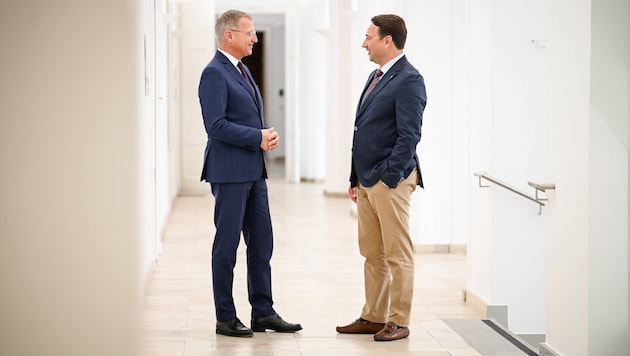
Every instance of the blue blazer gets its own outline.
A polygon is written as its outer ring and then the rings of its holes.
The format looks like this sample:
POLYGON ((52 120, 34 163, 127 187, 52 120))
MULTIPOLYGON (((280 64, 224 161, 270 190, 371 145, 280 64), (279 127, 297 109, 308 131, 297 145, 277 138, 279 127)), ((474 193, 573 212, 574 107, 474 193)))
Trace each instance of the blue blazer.
MULTIPOLYGON (((353 141, 351 173, 350 178, 351 187, 357 186, 359 181, 364 187, 369 187, 381 180, 391 188, 395 188, 401 180, 408 177, 414 167, 418 169, 418 185, 424 188, 416 147, 420 140, 423 114, 427 99, 423 76, 408 61, 404 55, 385 73, 363 104, 359 101, 356 112, 353 141)), ((362 94, 362 99, 374 75, 375 70, 369 77, 362 94)))
POLYGON ((204 156, 204 162, 200 180, 212 183, 237 183, 254 181, 267 177, 264 160, 264 153, 260 146, 262 135, 260 131, 264 127, 263 103, 260 91, 253 79, 249 70, 245 67, 245 72, 254 88, 254 92, 238 70, 225 55, 217 51, 215 56, 205 68, 202 73, 198 91, 205 128, 208 138, 204 156))

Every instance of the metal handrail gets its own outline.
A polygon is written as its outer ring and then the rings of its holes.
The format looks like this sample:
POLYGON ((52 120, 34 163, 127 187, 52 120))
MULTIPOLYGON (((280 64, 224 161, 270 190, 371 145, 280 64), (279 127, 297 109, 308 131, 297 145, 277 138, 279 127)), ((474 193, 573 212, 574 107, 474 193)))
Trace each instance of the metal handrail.
POLYGON ((551 190, 555 189, 555 184, 551 183, 538 184, 532 182, 528 182, 529 185, 535 188, 536 196, 532 196, 527 193, 504 182, 484 172, 479 171, 474 173, 475 176, 479 177, 479 187, 490 187, 487 185, 482 185, 481 179, 484 179, 504 188, 521 196, 538 204, 539 204, 539 214, 543 213, 542 212, 542 207, 546 204, 542 202, 548 200, 545 198, 538 198, 538 191, 544 192, 547 190, 551 190))
POLYGON ((548 199, 539 197, 538 194, 539 191, 545 193, 547 189, 548 190, 555 190, 555 184, 553 183, 543 183, 541 184, 529 181, 528 180, 528 185, 534 188, 535 188, 535 196, 536 200, 545 201, 549 200, 548 199))

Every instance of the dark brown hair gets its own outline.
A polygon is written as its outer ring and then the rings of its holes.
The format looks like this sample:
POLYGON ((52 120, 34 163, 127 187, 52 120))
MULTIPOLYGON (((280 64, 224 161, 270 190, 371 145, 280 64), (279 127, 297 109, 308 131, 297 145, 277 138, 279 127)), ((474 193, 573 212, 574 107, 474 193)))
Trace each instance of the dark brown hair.
POLYGON ((378 32, 381 39, 389 34, 392 38, 393 42, 397 49, 404 49, 405 44, 407 35, 407 31, 406 27, 405 22, 402 18, 396 15, 390 14, 383 14, 372 17, 371 21, 374 25, 378 27, 378 32))

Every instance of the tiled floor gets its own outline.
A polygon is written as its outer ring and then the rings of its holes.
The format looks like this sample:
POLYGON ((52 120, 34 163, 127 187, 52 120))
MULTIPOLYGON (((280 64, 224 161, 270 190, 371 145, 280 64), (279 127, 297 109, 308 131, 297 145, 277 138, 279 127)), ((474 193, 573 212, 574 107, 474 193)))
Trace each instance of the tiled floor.
MULTIPOLYGON (((273 178, 269 183, 270 201, 275 237, 275 247, 272 265, 275 307, 279 314, 288 321, 301 323, 304 329, 296 334, 256 333, 253 338, 233 338, 216 335, 211 282, 211 244, 213 236, 212 213, 212 196, 178 197, 164 233, 164 249, 147 288, 143 326, 143 351, 145 356, 166 355, 380 355, 480 355, 440 319, 453 318, 481 318, 480 314, 461 301, 461 291, 465 286, 465 254, 416 254, 415 292, 409 338, 392 342, 375 342, 371 335, 342 335, 336 333, 335 326, 348 323, 358 317, 363 303, 363 289, 362 260, 357 247, 356 219, 350 215, 350 199, 324 197, 322 184, 313 183, 292 184, 273 178)), ((235 275, 234 294, 240 319, 248 326, 250 310, 246 295, 244 244, 241 244, 235 275)))

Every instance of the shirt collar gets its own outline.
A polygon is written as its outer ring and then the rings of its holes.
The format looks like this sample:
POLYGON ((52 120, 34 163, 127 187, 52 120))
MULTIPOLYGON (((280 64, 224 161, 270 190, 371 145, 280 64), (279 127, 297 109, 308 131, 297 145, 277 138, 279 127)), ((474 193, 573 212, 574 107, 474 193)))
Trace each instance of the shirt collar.
POLYGON ((218 49, 218 51, 225 55, 236 68, 239 61, 238 59, 237 59, 233 56, 225 51, 221 49, 218 49))
POLYGON ((383 73, 383 75, 401 58, 404 56, 404 53, 401 53, 401 54, 395 57, 380 67, 380 69, 383 73))

